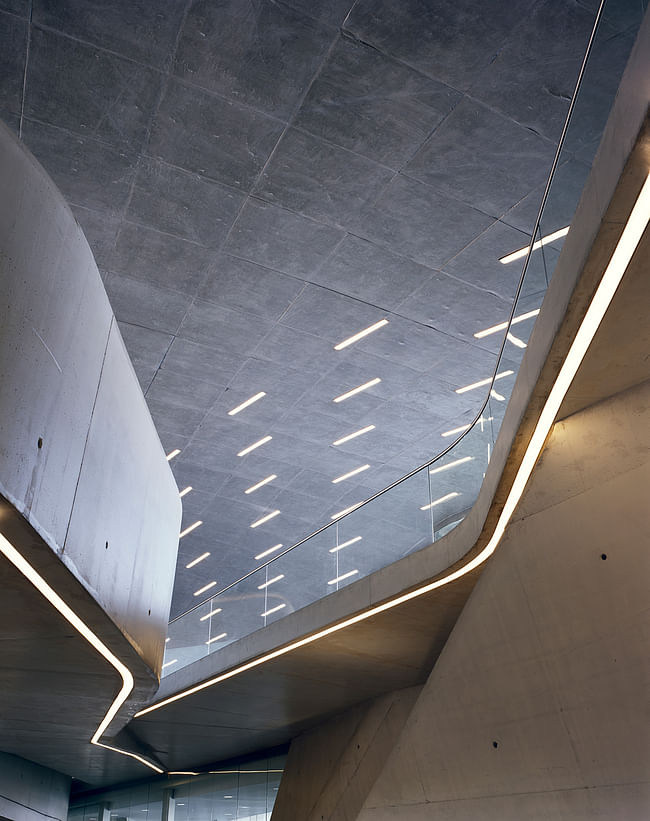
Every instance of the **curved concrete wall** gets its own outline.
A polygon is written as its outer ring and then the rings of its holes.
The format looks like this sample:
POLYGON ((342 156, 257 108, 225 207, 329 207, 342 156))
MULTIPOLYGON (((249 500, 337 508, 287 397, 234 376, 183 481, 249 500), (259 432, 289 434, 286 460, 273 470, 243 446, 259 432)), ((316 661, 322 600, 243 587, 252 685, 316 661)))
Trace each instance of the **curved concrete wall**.
POLYGON ((89 246, 65 201, 41 167, 4 127, 0 125, 0 484, 0 493, 22 514, 131 641, 152 670, 160 667, 174 576, 181 509, 178 491, 122 340, 89 246))

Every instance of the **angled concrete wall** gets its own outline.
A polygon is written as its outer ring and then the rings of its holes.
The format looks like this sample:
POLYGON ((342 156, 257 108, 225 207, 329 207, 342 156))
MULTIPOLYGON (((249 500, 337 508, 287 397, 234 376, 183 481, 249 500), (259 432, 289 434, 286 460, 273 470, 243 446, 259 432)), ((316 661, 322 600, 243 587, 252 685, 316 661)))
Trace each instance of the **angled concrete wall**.
POLYGON ((407 722, 404 731, 366 801, 358 821, 422 821, 441 817, 450 821, 562 819, 580 821, 602 818, 644 821, 650 816, 650 731, 647 720, 650 663, 648 652, 650 575, 648 493, 650 486, 650 382, 557 423, 516 518, 476 587, 407 722))
POLYGON ((45 172, 4 127, 0 126, 0 451, 0 492, 28 521, 127 636, 154 672, 160 668, 174 575, 181 508, 178 492, 118 329, 90 249, 69 208, 45 172))
POLYGON ((16 821, 66 821, 69 801, 70 785, 70 778, 52 770, 45 768, 19 757, 0 752, 0 817, 16 821))

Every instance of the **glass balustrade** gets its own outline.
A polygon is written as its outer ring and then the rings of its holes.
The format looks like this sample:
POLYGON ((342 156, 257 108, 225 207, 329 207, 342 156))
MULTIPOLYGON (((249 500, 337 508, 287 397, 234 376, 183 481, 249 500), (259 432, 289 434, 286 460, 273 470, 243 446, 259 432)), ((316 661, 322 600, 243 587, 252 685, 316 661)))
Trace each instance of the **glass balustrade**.
POLYGON ((532 245, 499 261, 505 266, 517 266, 519 282, 510 317, 496 318, 492 328, 476 328, 476 343, 498 355, 493 378, 475 389, 485 391, 485 402, 473 422, 441 433, 439 455, 398 482, 336 518, 333 522, 268 561, 235 583, 170 623, 163 674, 168 674, 357 581, 407 555, 438 541, 462 520, 477 498, 529 339, 593 161, 624 68, 647 3, 634 7, 611 1, 605 5, 547 186, 525 199, 506 216, 513 226, 533 237, 532 245))

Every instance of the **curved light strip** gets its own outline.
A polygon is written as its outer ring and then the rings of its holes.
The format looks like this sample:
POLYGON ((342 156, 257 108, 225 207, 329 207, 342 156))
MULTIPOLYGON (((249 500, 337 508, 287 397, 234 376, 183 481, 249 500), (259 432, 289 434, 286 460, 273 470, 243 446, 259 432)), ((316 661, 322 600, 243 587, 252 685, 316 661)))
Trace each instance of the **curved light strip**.
POLYGON ((159 773, 164 771, 137 754, 102 743, 99 740, 133 689, 135 681, 130 670, 121 662, 45 580, 7 539, 4 535, 0 533, 0 551, 16 568, 56 609, 89 644, 115 668, 122 680, 122 687, 90 740, 91 744, 121 753, 137 760, 159 773))
POLYGON ((605 314, 650 218, 650 174, 648 174, 612 256, 545 403, 491 537, 481 552, 462 567, 444 577, 289 644, 206 681, 182 691, 135 713, 135 718, 145 715, 181 699, 233 677, 315 641, 450 583, 472 571, 491 556, 501 539, 528 482, 566 393, 605 314))

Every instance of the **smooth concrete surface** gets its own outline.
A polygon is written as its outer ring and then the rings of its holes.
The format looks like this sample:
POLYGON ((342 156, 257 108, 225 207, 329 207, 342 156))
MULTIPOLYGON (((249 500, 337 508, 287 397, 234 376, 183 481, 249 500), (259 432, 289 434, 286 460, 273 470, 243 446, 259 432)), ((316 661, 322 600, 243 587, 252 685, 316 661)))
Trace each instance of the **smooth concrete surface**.
POLYGON ((28 521, 127 636, 153 671, 159 671, 172 591, 181 509, 176 485, 122 341, 90 249, 72 213, 48 176, 7 129, 0 129, 0 174, 3 184, 0 206, 0 278, 3 295, 0 311, 0 492, 28 521))
POLYGON ((19 757, 0 752, 0 817, 14 821, 66 821, 68 808, 70 788, 70 778, 55 771, 37 765, 19 757))
POLYGON ((499 549, 482 576, 420 696, 399 741, 359 815, 359 821, 446 819, 577 819, 612 818, 641 821, 650 814, 650 732, 647 721, 649 670, 647 650, 650 519, 646 497, 650 481, 650 383, 645 383, 557 423, 519 510, 499 549))
POLYGON ((399 736, 406 720, 420 692, 420 686, 394 692, 345 713, 311 731, 303 733, 292 741, 272 816, 274 821, 322 821, 336 818, 342 821, 353 821, 357 816, 369 792, 399 736))

